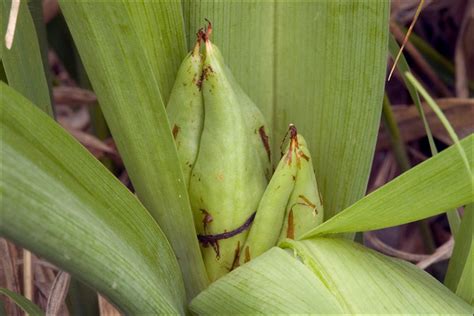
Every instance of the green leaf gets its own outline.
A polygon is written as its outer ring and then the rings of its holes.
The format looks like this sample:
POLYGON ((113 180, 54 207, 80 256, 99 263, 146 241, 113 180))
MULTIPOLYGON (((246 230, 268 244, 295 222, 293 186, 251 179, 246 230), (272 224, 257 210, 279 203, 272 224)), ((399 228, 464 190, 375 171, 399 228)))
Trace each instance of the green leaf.
POLYGON ((426 272, 407 262, 385 256, 356 243, 344 239, 324 238, 316 238, 311 240, 299 241, 286 240, 279 246, 286 250, 274 248, 216 281, 192 301, 191 310, 199 314, 229 315, 236 314, 301 314, 434 314, 470 314, 471 307, 459 298, 426 272))
MULTIPOLYGON (((324 234, 355 232, 379 229, 402 224, 418 220, 441 213, 447 209, 458 207, 473 202, 472 188, 473 184, 473 174, 466 174, 466 165, 454 145, 439 154, 416 166, 377 190, 373 192, 305 235, 301 238, 324 234)), ((471 171, 474 164, 473 156, 474 144, 474 134, 463 139, 460 144, 468 155, 471 171)))
POLYGON ((474 204, 470 204, 465 207, 464 214, 459 231, 455 238, 455 244, 452 255, 450 259, 449 264, 444 283, 450 289, 467 302, 474 306, 474 301, 473 286, 474 282, 473 278, 474 246, 473 240, 474 236, 474 204))
POLYGON ((446 117, 440 108, 428 93, 423 87, 419 81, 409 72, 404 75, 423 97, 441 122, 445 128, 449 136, 454 142, 454 147, 458 149, 459 153, 463 160, 466 168, 467 174, 472 175, 472 171, 468 159, 464 150, 460 144, 459 139, 456 133, 446 117))
POLYGON ((297 257, 317 275, 344 308, 346 313, 359 314, 471 314, 471 307, 456 296, 432 276, 412 264, 402 260, 385 256, 354 242, 335 238, 317 238, 298 242, 288 240, 280 245, 280 247, 293 249, 297 257))
MULTIPOLYGON (((177 46, 170 45, 173 40, 180 41, 181 39, 172 37, 147 39, 157 41, 163 41, 163 45, 169 45, 155 53, 166 52, 174 55, 149 56, 142 46, 147 37, 137 35, 141 32, 157 34, 155 30, 150 29, 154 24, 144 22, 138 26, 136 21, 140 19, 148 21, 147 14, 157 21, 167 22, 172 21, 175 29, 183 26, 179 19, 171 20, 182 14, 178 6, 168 5, 164 2, 149 3, 145 6, 127 1, 105 2, 79 2, 61 1, 60 5, 106 119, 124 162, 138 196, 145 206, 162 228, 171 244, 180 264, 189 300, 206 287, 208 282, 197 239, 185 183, 184 184, 175 146, 165 111, 159 78, 170 77, 174 80, 175 74, 168 72, 171 67, 161 66, 183 55, 177 46), (150 58, 158 58, 160 64, 150 61, 150 58), (135 11, 132 6, 139 6, 135 11), (158 70, 152 66, 160 66, 158 70)), ((178 32, 167 34, 177 36, 178 32)))
POLYGON ((16 28, 12 48, 8 51, 3 41, 11 5, 11 0, 2 2, 1 7, 2 23, 1 27, 2 43, 2 61, 9 85, 16 89, 49 115, 53 115, 52 103, 49 91, 49 87, 42 56, 37 34, 33 20, 27 5, 27 1, 21 1, 18 15, 16 28))
POLYGON ((184 289, 178 264, 170 246, 160 228, 134 195, 125 187, 98 161, 57 124, 10 87, 0 82, 1 153, 2 157, 0 187, 2 207, 0 211, 0 235, 5 237, 45 258, 105 295, 124 312, 129 314, 152 313, 183 313, 184 289))
POLYGON ((311 270, 282 249, 274 247, 265 253, 210 285, 208 289, 203 292, 192 301, 191 310, 200 315, 213 315, 254 314, 258 313, 269 314, 304 314, 313 313, 342 314, 343 310, 335 298, 321 281, 315 277, 311 270))
MULTIPOLYGON (((15 292, 9 290, 5 288, 0 288, 0 294, 2 294, 8 297, 9 298, 26 313, 33 316, 40 315, 44 315, 44 313, 39 307, 29 300, 23 296, 15 292)), ((2 307, 1 305, 0 308, 2 307)))
POLYGON ((242 2, 226 1, 198 1, 184 0, 183 8, 189 47, 193 44, 195 31, 204 24, 204 18, 211 20, 214 26, 213 39, 221 49, 227 63, 241 86, 262 110, 273 130, 272 137, 274 157, 278 157, 280 143, 290 123, 294 123, 308 141, 313 159, 318 183, 324 200, 325 212, 327 219, 362 197, 365 192, 376 141, 382 105, 387 52, 389 1, 313 1, 309 2, 285 1, 246 1, 242 2))
POLYGON ((154 1, 150 2, 140 1, 135 3, 128 1, 124 1, 127 7, 134 25, 137 29, 136 36, 140 39, 141 47, 147 54, 148 60, 159 86, 162 98, 166 106, 170 92, 174 84, 177 71, 187 52, 186 40, 184 35, 183 20, 181 4, 179 1, 154 1))

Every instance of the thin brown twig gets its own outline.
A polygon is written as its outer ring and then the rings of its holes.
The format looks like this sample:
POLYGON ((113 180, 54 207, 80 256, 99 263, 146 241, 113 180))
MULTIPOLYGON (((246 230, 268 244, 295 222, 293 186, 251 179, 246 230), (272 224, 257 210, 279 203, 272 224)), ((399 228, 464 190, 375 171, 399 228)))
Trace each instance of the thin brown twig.
POLYGON ((415 13, 415 15, 404 38, 402 42, 402 44, 396 57, 394 60, 394 62, 389 74, 388 79, 389 82, 395 69, 399 59, 402 53, 410 35, 412 32, 413 28, 417 21, 420 14, 425 0, 420 0, 420 2, 417 9, 415 13))
POLYGON ((452 237, 446 242, 435 250, 435 252, 431 254, 421 254, 411 253, 399 250, 392 247, 386 244, 378 238, 375 232, 368 231, 364 233, 364 239, 368 241, 373 247, 375 249, 385 254, 402 259, 412 262, 417 262, 417 266, 422 269, 425 269, 431 265, 437 262, 450 258, 454 244, 454 241, 452 237))
MULTIPOLYGON (((453 96, 449 89, 446 86, 438 77, 437 75, 422 55, 411 42, 406 42, 405 50, 409 53, 420 68, 426 75, 433 84, 440 94, 440 95, 445 97, 449 97, 453 96)), ((400 28, 394 23, 390 23, 390 31, 399 42, 402 42, 405 36, 400 28)))
POLYGON ((452 236, 451 236, 449 240, 439 247, 438 247, 434 253, 430 255, 426 258, 418 262, 417 265, 420 269, 425 269, 431 265, 435 263, 440 261, 445 260, 451 257, 454 245, 454 240, 452 236))
POLYGON ((26 298, 30 300, 33 300, 34 294, 33 281, 34 283, 33 270, 33 257, 30 251, 23 249, 23 293, 26 298))

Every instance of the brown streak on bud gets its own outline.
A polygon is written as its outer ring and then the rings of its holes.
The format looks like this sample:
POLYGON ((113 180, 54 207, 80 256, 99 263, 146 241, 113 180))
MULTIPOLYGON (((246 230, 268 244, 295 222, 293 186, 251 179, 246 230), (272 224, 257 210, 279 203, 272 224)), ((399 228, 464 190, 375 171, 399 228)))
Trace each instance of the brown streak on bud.
POLYGON ((236 268, 239 267, 240 249, 240 241, 238 241, 236 247, 235 251, 234 252, 234 257, 232 265, 230 269, 230 271, 231 271, 236 268))
POLYGON ((200 77, 199 80, 197 80, 196 84, 200 91, 202 88, 203 81, 207 79, 210 73, 213 73, 213 70, 211 66, 208 66, 203 69, 200 77))
POLYGON ((248 245, 245 249, 245 257, 244 262, 246 263, 250 261, 251 259, 250 250, 248 245))
POLYGON ((270 162, 271 160, 271 151, 269 143, 269 138, 266 133, 265 131, 265 127, 262 125, 259 129, 259 133, 264 147, 267 153, 267 155, 270 162))
POLYGON ((205 233, 206 235, 207 233, 208 224, 212 222, 213 220, 213 218, 211 214, 204 209, 200 209, 204 216, 202 220, 203 225, 203 229, 205 233))
POLYGON ((288 215, 288 221, 287 234, 287 238, 292 239, 294 239, 294 224, 293 211, 291 208, 290 211, 288 215))
POLYGON ((173 137, 176 141, 176 138, 180 130, 180 127, 176 124, 174 124, 172 131, 173 137))
POLYGON ((297 203, 299 204, 310 207, 315 213, 315 215, 319 213, 318 212, 315 204, 313 203, 307 198, 303 195, 299 195, 298 197, 302 199, 305 202, 303 203, 297 203))

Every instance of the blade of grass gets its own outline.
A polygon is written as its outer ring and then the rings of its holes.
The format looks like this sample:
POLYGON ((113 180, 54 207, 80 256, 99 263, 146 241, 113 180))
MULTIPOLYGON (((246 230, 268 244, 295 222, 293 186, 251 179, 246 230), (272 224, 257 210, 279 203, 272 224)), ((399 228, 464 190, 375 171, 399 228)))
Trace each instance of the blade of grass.
POLYGON ((401 138, 399 129, 393 113, 391 105, 387 95, 385 93, 383 104, 383 111, 382 115, 383 121, 389 133, 392 146, 395 157, 402 172, 410 169, 410 164, 406 149, 404 144, 401 138))
MULTIPOLYGON (((432 133, 425 115, 417 89, 411 83, 405 74, 410 72, 409 66, 403 54, 401 54, 397 67, 401 74, 406 87, 417 109, 423 123, 431 150, 432 156, 436 155, 438 152, 433 138, 432 133)), ((454 209, 446 212, 446 213, 452 234, 455 236, 459 228, 461 221, 458 212, 454 209)), ((393 36, 389 36, 389 50, 393 59, 399 50, 400 49, 396 40, 393 36)))
POLYGON ((294 123, 307 140, 311 150, 318 182, 324 200, 325 216, 330 217, 362 197, 365 193, 381 115, 387 48, 389 1, 267 1, 263 2, 205 1, 184 0, 183 9, 189 48, 196 29, 204 24, 204 18, 210 19, 214 26, 213 37, 216 45, 220 47, 228 65, 239 83, 260 108, 273 128, 272 137, 274 158, 279 158, 279 147, 289 123, 294 123))
POLYGON ((2 206, 0 210, 0 235, 36 253, 110 298, 124 312, 130 314, 183 313, 185 297, 183 282, 176 258, 162 231, 147 211, 127 188, 84 148, 58 125, 12 88, 0 83, 0 105, 1 153, 2 157, 0 187, 2 206))
POLYGON ((44 313, 39 307, 29 300, 23 296, 17 293, 4 288, 0 288, 0 294, 2 294, 6 296, 15 302, 15 304, 21 308, 24 312, 30 315, 34 316, 38 315, 39 316, 44 315, 44 313))
MULTIPOLYGON (((141 6, 140 12, 152 15, 157 12, 156 21, 168 21, 170 17, 181 13, 176 6, 168 7, 163 2, 154 2, 146 6, 126 1, 108 2, 80 2, 60 1, 60 5, 104 114, 138 196, 145 206, 163 229, 173 248, 181 268, 189 300, 207 286, 208 281, 197 239, 186 187, 182 179, 182 175, 174 142, 167 118, 161 88, 153 70, 150 58, 142 48, 143 38, 137 35, 139 31, 144 32, 143 25, 137 26, 136 22, 139 17, 129 13, 134 5, 141 6), (159 8, 163 3, 163 10, 152 10, 155 5, 159 8)), ((173 58, 180 58, 181 52, 176 50, 176 55, 160 56, 159 60, 164 64, 173 58)), ((164 39, 163 45, 170 45, 174 38, 164 39)), ((174 77, 175 73, 167 73, 167 68, 159 68, 168 76, 174 77)), ((182 27, 176 19, 176 27, 182 27)), ((154 33, 151 29, 146 32, 154 33)))
MULTIPOLYGON (((391 141, 394 154, 401 171, 404 172, 410 169, 410 163, 406 149, 400 135, 400 131, 398 127, 397 123, 394 117, 393 110, 387 95, 385 94, 384 98, 383 107, 382 117, 386 127, 388 129, 391 141)), ((423 241, 428 251, 431 253, 436 249, 433 239, 433 237, 427 223, 424 221, 419 221, 419 227, 423 241)))
POLYGON ((472 176, 472 172, 466 153, 460 143, 459 138, 444 114, 440 108, 433 99, 423 87, 419 81, 409 72, 406 72, 405 75, 409 81, 417 90, 421 94, 433 111, 438 117, 444 126, 450 137, 453 140, 455 148, 457 148, 465 164, 466 169, 467 173, 472 176))
MULTIPOLYGON (((48 65, 44 65, 44 61, 34 22, 27 5, 27 1, 21 1, 20 4, 14 40, 11 50, 6 49, 2 42, 2 60, 9 85, 16 89, 44 111, 52 116, 53 114, 52 101, 49 89, 48 77, 46 75, 45 70, 48 65)), ((2 1, 2 25, 0 26, 2 31, 2 38, 5 33, 7 18, 10 10, 11 0, 6 1, 2 1)))
MULTIPOLYGON (((308 233, 301 238, 324 234, 355 232, 379 229, 399 225, 418 220, 441 213, 447 209, 458 207, 473 202, 472 190, 473 182, 472 174, 466 174, 465 160, 460 156, 457 146, 452 146, 439 154, 416 166, 382 187, 368 195, 308 233)), ((474 134, 462 140, 460 144, 465 152, 469 153, 469 164, 474 165, 473 153, 474 149, 474 134)))
POLYGON ((474 236, 474 204, 470 204, 465 207, 464 216, 462 220, 460 229, 458 234, 455 238, 455 244, 444 281, 445 285, 460 297, 470 304, 474 306, 473 280, 474 246, 473 240, 474 236))

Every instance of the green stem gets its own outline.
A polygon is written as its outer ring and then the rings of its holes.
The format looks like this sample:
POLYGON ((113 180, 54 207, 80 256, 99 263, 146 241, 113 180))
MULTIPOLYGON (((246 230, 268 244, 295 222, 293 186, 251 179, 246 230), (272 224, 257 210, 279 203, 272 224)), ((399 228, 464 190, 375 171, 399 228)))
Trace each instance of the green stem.
POLYGON ((410 163, 405 146, 401 138, 399 129, 392 110, 390 102, 386 94, 385 95, 383 101, 383 110, 382 115, 383 121, 386 127, 389 134, 392 147, 395 157, 400 168, 403 173, 409 169, 410 169, 410 163))

